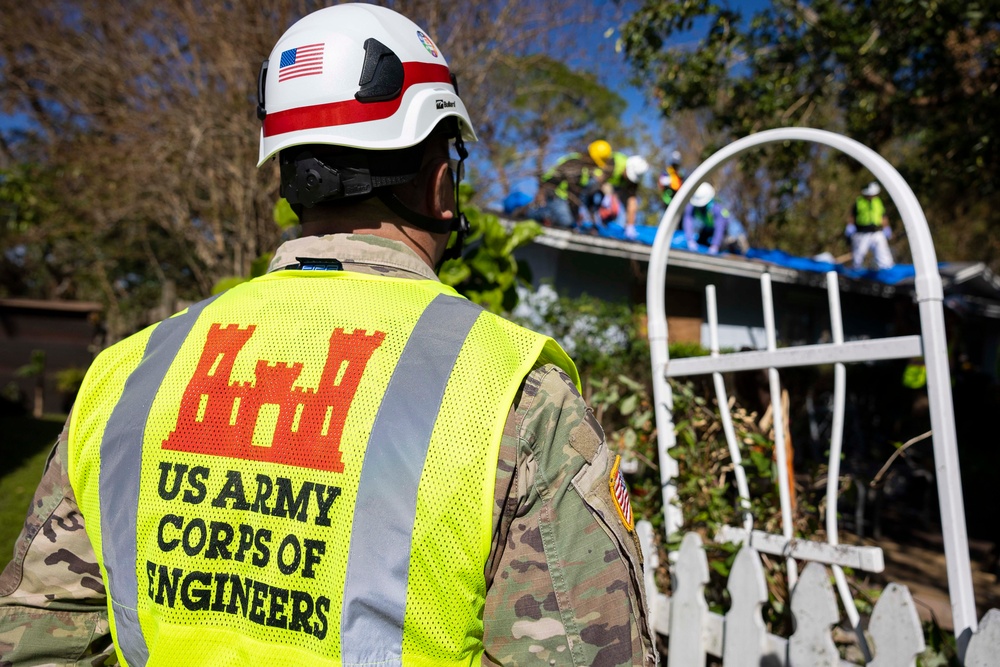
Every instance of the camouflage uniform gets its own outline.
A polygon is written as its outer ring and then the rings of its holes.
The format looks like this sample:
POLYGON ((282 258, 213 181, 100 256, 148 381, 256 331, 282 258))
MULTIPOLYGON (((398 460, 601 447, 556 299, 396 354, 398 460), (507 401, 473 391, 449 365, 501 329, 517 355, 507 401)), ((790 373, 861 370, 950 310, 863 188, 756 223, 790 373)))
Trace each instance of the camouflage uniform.
MULTIPOLYGON (((642 584, 641 559, 637 538, 618 514, 609 484, 614 458, 605 444, 601 428, 565 373, 551 364, 536 368, 528 375, 507 419, 501 445, 495 490, 493 542, 485 570, 487 585, 483 665, 649 665, 655 662, 642 584)), ((0 665, 45 664, 116 664, 108 622, 105 589, 67 474, 67 433, 64 429, 48 462, 11 561, 0 576, 0 665)), ((281 245, 272 261, 271 271, 297 263, 296 257, 340 259, 345 270, 436 281, 433 271, 403 244, 369 235, 335 235, 294 240, 281 245)))

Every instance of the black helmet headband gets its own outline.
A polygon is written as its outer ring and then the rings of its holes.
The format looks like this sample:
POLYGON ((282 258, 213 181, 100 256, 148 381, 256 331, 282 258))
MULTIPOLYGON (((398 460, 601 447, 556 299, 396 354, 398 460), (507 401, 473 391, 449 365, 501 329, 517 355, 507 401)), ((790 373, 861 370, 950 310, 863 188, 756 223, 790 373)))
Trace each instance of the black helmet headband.
POLYGON ((423 156, 423 143, 408 148, 380 151, 309 145, 282 150, 279 155, 281 188, 280 193, 299 215, 302 208, 310 208, 318 203, 349 198, 377 196, 391 211, 412 225, 433 233, 457 233, 457 240, 446 252, 444 259, 460 257, 465 238, 469 232, 469 223, 461 212, 459 190, 464 162, 468 157, 457 118, 443 120, 438 128, 451 126, 454 145, 459 158, 454 183, 456 216, 451 219, 440 219, 422 214, 409 208, 391 191, 390 187, 408 182, 414 178, 419 170, 423 156))

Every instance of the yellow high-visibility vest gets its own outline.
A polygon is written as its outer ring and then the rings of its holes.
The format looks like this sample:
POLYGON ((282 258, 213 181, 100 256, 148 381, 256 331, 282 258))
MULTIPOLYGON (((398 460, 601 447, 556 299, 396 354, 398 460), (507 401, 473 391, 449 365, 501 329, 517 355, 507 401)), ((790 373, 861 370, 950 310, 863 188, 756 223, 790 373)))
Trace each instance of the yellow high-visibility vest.
POLYGON ((856 201, 856 226, 862 228, 881 227, 883 223, 883 218, 885 214, 885 208, 883 203, 879 197, 872 197, 870 200, 866 197, 858 197, 856 201))
POLYGON ((556 342, 488 313, 440 283, 334 271, 278 271, 236 287, 141 332, 103 352, 87 374, 73 412, 69 437, 69 476, 107 585, 112 630, 119 656, 128 664, 392 665, 472 665, 481 661, 485 591, 484 567, 491 545, 493 498, 499 443, 512 401, 524 377, 538 364, 557 363, 580 385, 575 367, 556 342))
POLYGON ((627 156, 624 154, 616 151, 613 155, 613 166, 612 171, 607 180, 613 187, 620 187, 625 176, 627 156))

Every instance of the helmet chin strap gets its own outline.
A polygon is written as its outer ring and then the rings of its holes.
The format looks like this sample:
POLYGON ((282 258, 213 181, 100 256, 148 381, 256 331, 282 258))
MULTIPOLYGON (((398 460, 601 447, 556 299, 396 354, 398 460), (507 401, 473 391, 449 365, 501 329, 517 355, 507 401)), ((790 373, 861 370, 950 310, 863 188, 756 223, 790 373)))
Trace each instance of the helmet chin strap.
POLYGON ((456 218, 442 219, 422 214, 408 207, 388 188, 380 188, 375 191, 377 198, 381 201, 395 214, 409 223, 429 232, 441 234, 457 231, 456 218))
POLYGON ((457 237, 455 243, 450 247, 446 249, 441 261, 461 257, 464 241, 470 230, 468 221, 464 214, 459 212, 456 217, 449 219, 440 219, 425 215, 409 208, 388 188, 380 188, 374 192, 379 200, 385 204, 392 212, 410 224, 429 232, 441 234, 455 232, 457 237))
MULTIPOLYGON (((455 173, 454 193, 455 199, 455 214, 457 222, 456 235, 456 241, 451 247, 446 249, 441 260, 456 259, 461 258, 465 240, 470 231, 470 225, 467 218, 461 209, 460 196, 461 177, 464 172, 463 165, 469 154, 464 144, 461 131, 461 123, 456 121, 456 128, 454 145, 459 158, 455 173)), ((457 80, 452 75, 452 81, 457 94, 457 80)))
POLYGON ((456 217, 449 219, 442 219, 428 216, 413 210, 405 205, 389 188, 377 188, 374 193, 391 211, 410 224, 430 232, 439 234, 456 232, 456 239, 453 245, 445 250, 441 262, 461 257, 465 239, 468 235, 470 230, 469 222, 460 208, 460 200, 459 193, 461 166, 469 155, 465 146, 459 130, 455 138, 455 147, 459 157, 459 163, 456 169, 456 179, 454 188, 456 217))

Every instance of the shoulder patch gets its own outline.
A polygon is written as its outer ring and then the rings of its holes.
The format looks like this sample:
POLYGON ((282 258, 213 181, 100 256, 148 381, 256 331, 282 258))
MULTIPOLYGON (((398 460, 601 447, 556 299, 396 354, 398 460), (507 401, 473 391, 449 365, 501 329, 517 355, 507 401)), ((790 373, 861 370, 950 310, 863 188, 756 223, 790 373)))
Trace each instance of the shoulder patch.
POLYGON ((616 508, 626 528, 631 532, 634 528, 634 520, 631 507, 629 491, 625 480, 620 468, 621 457, 617 454, 609 478, 609 485, 612 497, 616 508))

